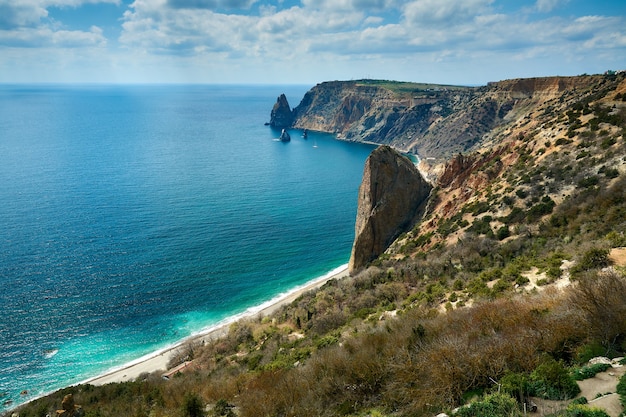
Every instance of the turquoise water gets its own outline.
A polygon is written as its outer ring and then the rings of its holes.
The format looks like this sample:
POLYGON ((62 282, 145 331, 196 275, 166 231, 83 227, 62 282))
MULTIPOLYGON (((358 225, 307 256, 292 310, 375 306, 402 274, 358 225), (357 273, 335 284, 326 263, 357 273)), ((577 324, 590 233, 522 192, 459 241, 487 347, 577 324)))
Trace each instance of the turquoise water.
POLYGON ((372 146, 337 141, 332 136, 310 132, 306 140, 293 130, 291 143, 277 142, 278 132, 264 125, 277 96, 284 92, 295 107, 309 86, 0 86, 0 306, 0 411, 57 388, 79 382, 164 347, 325 274, 348 261, 353 237, 357 194, 365 160, 372 146))

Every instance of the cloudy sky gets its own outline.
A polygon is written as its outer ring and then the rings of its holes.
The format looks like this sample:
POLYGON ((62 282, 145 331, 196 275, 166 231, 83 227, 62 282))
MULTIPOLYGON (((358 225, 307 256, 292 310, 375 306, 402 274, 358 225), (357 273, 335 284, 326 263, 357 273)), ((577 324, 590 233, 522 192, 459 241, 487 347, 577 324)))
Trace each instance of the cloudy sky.
POLYGON ((211 83, 314 84, 322 81, 370 78, 472 85, 509 78, 590 73, 601 73, 608 69, 626 69, 626 1, 619 0, 0 0, 0 82, 161 83, 211 83))

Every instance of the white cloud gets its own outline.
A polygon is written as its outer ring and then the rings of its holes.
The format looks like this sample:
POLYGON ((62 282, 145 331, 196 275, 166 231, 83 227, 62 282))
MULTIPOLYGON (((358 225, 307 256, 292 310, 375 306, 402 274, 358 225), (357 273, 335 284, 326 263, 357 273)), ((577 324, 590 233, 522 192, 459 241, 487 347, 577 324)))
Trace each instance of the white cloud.
MULTIPOLYGON (((48 17, 48 7, 77 7, 89 3, 123 4, 117 0, 0 0, 0 46, 58 49, 60 55, 67 49, 67 63, 76 55, 98 50, 109 62, 125 62, 114 70, 122 72, 125 65, 137 74, 151 73, 157 81, 159 70, 168 79, 176 74, 194 77, 196 81, 220 79, 232 81, 236 78, 271 76, 277 83, 285 80, 283 73, 318 80, 373 76, 388 78, 423 80, 423 71, 435 71, 435 75, 456 74, 465 77, 481 77, 481 67, 487 75, 507 66, 509 72, 519 72, 523 68, 561 68, 572 62, 590 65, 601 49, 610 62, 622 62, 625 68, 625 16, 577 16, 571 12, 546 16, 532 12, 554 10, 569 0, 528 0, 512 11, 497 0, 308 0, 288 2, 259 0, 135 0, 123 13, 123 17, 103 29, 76 30, 64 22, 54 21, 48 17), (114 24, 121 25, 119 38, 106 40, 114 24), (473 67, 466 71, 457 67, 473 67)), ((435 77, 430 81, 445 82, 435 77)))
POLYGON ((449 0, 417 0, 407 4, 404 9, 404 16, 409 23, 424 26, 440 25, 444 24, 453 26, 465 21, 470 21, 476 16, 488 12, 490 6, 494 0, 467 0, 463 1, 449 0))
POLYGON ((490 57, 501 60, 523 55, 553 59, 556 54, 565 55, 564 49, 589 48, 593 39, 603 39, 601 33, 613 33, 610 39, 618 39, 625 33, 620 27, 621 18, 607 18, 584 17, 577 20, 554 18, 534 20, 526 13, 512 14, 494 13, 494 0, 469 0, 461 2, 449 0, 417 0, 403 5, 403 18, 392 23, 374 14, 368 14, 363 10, 393 4, 386 0, 357 0, 321 1, 305 0, 302 5, 280 10, 275 6, 261 6, 258 15, 225 14, 203 9, 172 9, 162 0, 137 0, 126 14, 120 41, 130 49, 140 48, 147 53, 178 56, 196 56, 224 60, 259 60, 265 67, 270 62, 309 62, 314 66, 322 60, 338 62, 358 58, 375 66, 386 60, 428 59, 436 62, 490 57))
MULTIPOLYGON (((10 43, 9 39, 14 39, 16 44, 37 45, 36 39, 40 39, 40 44, 67 44, 62 39, 75 39, 82 38, 85 42, 77 42, 87 45, 101 44, 103 39, 102 34, 97 37, 91 32, 65 30, 57 35, 58 24, 54 22, 47 22, 49 7, 78 7, 84 4, 91 4, 104 3, 119 4, 121 0, 22 0, 18 1, 12 0, 0 0, 0 30, 7 31, 1 35, 5 44, 10 43), (45 40, 42 34, 51 38, 45 40)), ((72 40, 69 44, 76 44, 72 40)))
POLYGON ((403 2, 396 0, 302 0, 303 8, 330 11, 370 11, 383 10, 387 8, 399 7, 397 6, 403 2))
POLYGON ((100 28, 94 26, 88 31, 53 30, 46 26, 38 28, 27 28, 11 31, 0 31, 0 46, 5 46, 14 48, 18 47, 35 48, 51 48, 49 47, 62 48, 97 47, 102 47, 106 45, 107 41, 100 28))
POLYGON ((213 10, 222 8, 225 9, 249 9, 258 0, 168 0, 168 6, 175 8, 188 9, 206 9, 213 10))
POLYGON ((538 11, 543 13, 547 13, 552 11, 561 5, 564 4, 568 3, 569 0, 537 0, 536 3, 535 7, 538 11))
POLYGON ((217 13, 209 10, 199 9, 171 9, 162 3, 144 0, 133 3, 133 11, 127 11, 124 16, 123 31, 120 42, 129 47, 140 46, 148 51, 177 54, 183 49, 189 52, 197 51, 202 53, 219 52, 226 52, 240 56, 266 54, 270 58, 278 59, 282 56, 306 52, 311 42, 320 37, 345 31, 358 26, 365 20, 365 16, 360 12, 345 13, 312 10, 296 7, 277 11, 273 8, 264 8, 261 14, 256 16, 217 13))
POLYGON ((17 2, 9 0, 0 0, 0 29, 8 30, 21 27, 31 27, 37 25, 43 18, 47 17, 48 13, 45 7, 44 7, 36 1, 26 1, 17 3, 17 2))

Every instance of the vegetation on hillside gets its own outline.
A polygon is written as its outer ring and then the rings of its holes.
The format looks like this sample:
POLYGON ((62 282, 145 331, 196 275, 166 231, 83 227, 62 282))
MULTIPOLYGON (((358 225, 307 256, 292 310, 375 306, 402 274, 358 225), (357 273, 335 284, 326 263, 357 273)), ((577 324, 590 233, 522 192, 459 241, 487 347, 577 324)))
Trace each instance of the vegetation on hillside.
MULTIPOLYGON (((480 152, 459 157, 448 166, 453 173, 436 187, 426 217, 364 271, 305 294, 270 317, 234 323, 226 337, 200 345, 190 345, 181 350, 178 360, 192 359, 193 366, 166 382, 158 375, 145 375, 137 381, 96 387, 88 385, 68 388, 20 408, 19 416, 44 416, 58 408, 64 395, 71 392, 89 416, 432 416, 465 405, 456 412, 460 416, 519 416, 531 397, 570 401, 578 395, 577 375, 596 371, 584 367, 592 356, 622 357, 626 351, 626 270, 612 263, 611 250, 626 246, 626 109, 616 89, 622 79, 612 77, 600 89, 566 94, 494 136, 480 152)), ((603 411, 577 403, 564 405, 558 416, 604 416, 603 411)), ((624 395, 623 381, 617 390, 624 395)))
POLYGON ((383 80, 363 79, 355 81, 357 85, 377 86, 394 92, 399 95, 412 94, 422 94, 426 92, 434 92, 442 90, 456 90, 463 91, 471 89, 465 86, 434 84, 410 82, 404 82, 388 80, 383 80))

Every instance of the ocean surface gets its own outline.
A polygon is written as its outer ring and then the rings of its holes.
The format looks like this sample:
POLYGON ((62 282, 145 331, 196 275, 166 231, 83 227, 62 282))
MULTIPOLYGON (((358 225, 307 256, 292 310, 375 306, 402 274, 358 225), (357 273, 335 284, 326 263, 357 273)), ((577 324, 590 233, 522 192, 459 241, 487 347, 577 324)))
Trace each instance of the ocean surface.
POLYGON ((331 135, 310 132, 306 139, 294 129, 291 143, 278 142, 279 132, 265 125, 278 95, 284 92, 292 106, 297 105, 310 86, 30 86, 0 85, 0 409, 0 413, 35 397, 106 372, 246 311, 348 263, 354 232, 357 196, 365 159, 374 147, 335 140, 331 135))

